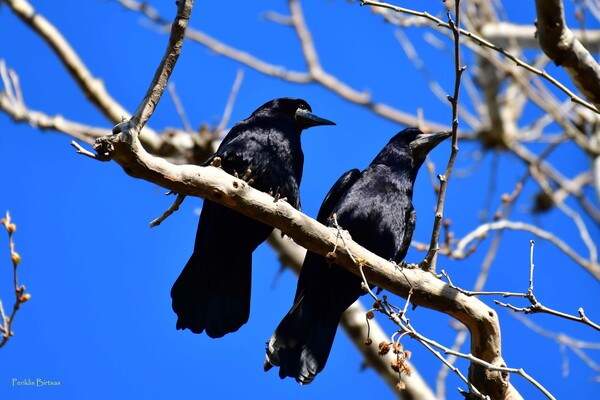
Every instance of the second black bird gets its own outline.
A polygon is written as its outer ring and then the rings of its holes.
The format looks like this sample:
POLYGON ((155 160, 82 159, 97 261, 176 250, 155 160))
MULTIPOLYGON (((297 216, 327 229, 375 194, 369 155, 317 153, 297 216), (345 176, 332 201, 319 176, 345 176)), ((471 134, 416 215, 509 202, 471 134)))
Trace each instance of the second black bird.
MULTIPOLYGON (((317 219, 320 223, 332 225, 330 218, 335 212, 339 226, 349 231, 353 240, 381 257, 400 263, 407 254, 415 226, 416 216, 412 202, 413 187, 418 171, 429 151, 451 134, 445 132, 427 135, 415 128, 409 128, 395 135, 364 171, 350 170, 339 178, 327 195, 319 211, 317 219)), ((302 384, 309 384, 324 367, 330 352, 342 313, 365 292, 361 288, 361 278, 334 264, 330 266, 324 257, 308 251, 299 278, 293 306, 280 323, 267 344, 265 370, 269 370, 272 366, 280 366, 279 374, 281 378, 292 377, 302 384)))
MULTIPOLYGON (((237 330, 248 321, 250 308, 251 272, 252 253, 270 234, 273 228, 243 215, 222 205, 205 200, 202 209, 193 253, 171 290, 172 306, 178 317, 176 329, 189 329, 195 333, 205 332, 211 337, 216 338, 237 330)), ((204 165, 209 165, 219 156, 222 169, 231 174, 237 173, 241 176, 250 170, 254 188, 265 192, 272 191, 287 200, 295 208, 300 209, 299 187, 302 175, 304 157, 301 147, 300 136, 303 129, 319 125, 334 125, 331 121, 312 115, 310 106, 302 99, 279 98, 262 105, 248 118, 236 124, 226 136, 215 154, 208 159, 204 165)))

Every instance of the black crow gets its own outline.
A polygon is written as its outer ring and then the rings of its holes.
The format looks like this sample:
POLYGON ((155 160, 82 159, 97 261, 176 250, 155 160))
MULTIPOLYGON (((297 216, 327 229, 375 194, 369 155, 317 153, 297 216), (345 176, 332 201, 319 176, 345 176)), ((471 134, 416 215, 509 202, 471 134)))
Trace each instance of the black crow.
MULTIPOLYGON (((205 200, 201 212, 193 253, 171 290, 172 308, 178 316, 176 329, 189 329, 196 334, 205 331, 209 337, 216 338, 237 330, 248 321, 250 306, 252 252, 271 234, 273 228, 219 204, 205 200)), ((270 191, 287 200, 295 208, 300 209, 299 187, 303 168, 303 155, 300 138, 302 130, 316 125, 335 125, 330 121, 315 116, 307 102, 301 99, 279 98, 266 103, 253 112, 250 117, 236 124, 225 137, 215 154, 203 164, 210 165, 219 157, 221 166, 227 173, 244 175, 250 170, 254 188, 266 192, 270 191)))
MULTIPOLYGON (((349 231, 353 240, 381 257, 400 263, 406 256, 415 227, 416 217, 412 202, 413 187, 418 171, 429 151, 451 134, 447 132, 427 135, 415 128, 408 128, 395 135, 364 171, 350 170, 340 177, 328 193, 318 213, 317 221, 334 226, 330 218, 335 212, 339 226, 349 231)), ((280 366, 279 374, 281 378, 292 377, 302 384, 309 384, 324 367, 332 346, 341 314, 365 292, 361 288, 361 278, 334 264, 329 265, 324 257, 309 251, 305 258, 298 282, 293 306, 280 323, 267 343, 265 372, 273 366, 280 366)))

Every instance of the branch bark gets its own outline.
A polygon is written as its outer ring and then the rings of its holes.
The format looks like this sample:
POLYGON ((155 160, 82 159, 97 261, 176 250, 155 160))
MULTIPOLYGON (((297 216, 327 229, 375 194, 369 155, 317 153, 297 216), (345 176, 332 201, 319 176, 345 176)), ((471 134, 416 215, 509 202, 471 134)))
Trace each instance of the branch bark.
POLYGON ((600 110, 600 67, 591 54, 575 36, 566 24, 564 8, 562 0, 536 0, 537 26, 540 47, 549 58, 567 71, 573 82, 584 96, 600 110))

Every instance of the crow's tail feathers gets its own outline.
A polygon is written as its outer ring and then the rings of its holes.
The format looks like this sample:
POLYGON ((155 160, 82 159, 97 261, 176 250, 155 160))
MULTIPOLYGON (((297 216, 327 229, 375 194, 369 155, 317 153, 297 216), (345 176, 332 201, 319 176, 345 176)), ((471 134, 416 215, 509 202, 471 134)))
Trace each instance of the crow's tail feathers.
POLYGON ((341 316, 339 313, 331 314, 331 310, 322 310, 317 308, 304 298, 300 297, 294 306, 281 322, 267 343, 265 364, 263 370, 267 371, 274 366, 280 366, 279 374, 280 378, 291 377, 301 384, 310 384, 317 374, 323 370, 329 355, 335 336, 338 324, 341 316))
POLYGON ((232 256, 222 256, 223 259, 208 259, 200 253, 194 252, 180 275, 173 286, 171 292, 173 310, 178 316, 176 329, 189 329, 194 333, 201 333, 205 331, 210 338, 218 338, 237 330, 248 321, 250 309, 251 271, 251 253, 232 256))

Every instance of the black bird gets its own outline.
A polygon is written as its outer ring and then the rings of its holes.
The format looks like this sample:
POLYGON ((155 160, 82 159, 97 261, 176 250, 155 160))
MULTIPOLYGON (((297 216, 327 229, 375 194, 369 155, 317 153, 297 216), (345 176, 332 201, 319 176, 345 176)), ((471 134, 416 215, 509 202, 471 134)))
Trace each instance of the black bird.
MULTIPOLYGON (((222 205, 205 200, 202 209, 193 253, 171 290, 172 308, 178 316, 176 329, 189 329, 195 333, 202 333, 205 329, 208 336, 216 338, 237 330, 248 321, 250 306, 252 252, 269 236, 273 228, 243 215, 222 205)), ((306 101, 300 99, 280 98, 266 103, 253 112, 250 117, 236 124, 225 137, 215 154, 203 164, 210 165, 219 157, 221 166, 227 173, 244 175, 250 170, 254 188, 266 192, 270 191, 287 200, 295 208, 300 209, 299 187, 303 168, 303 155, 300 138, 302 130, 316 125, 336 125, 311 113, 311 108, 306 101)))
MULTIPOLYGON (((335 212, 339 226, 347 230, 355 241, 381 257, 400 263, 406 256, 415 227, 416 217, 412 202, 413 186, 419 169, 429 151, 451 134, 446 132, 427 135, 415 128, 408 128, 395 135, 363 172, 353 169, 342 175, 329 191, 319 211, 317 221, 332 226, 330 218, 335 212)), ((280 323, 267 344, 265 365, 265 372, 274 366, 280 366, 279 374, 281 378, 292 377, 302 384, 309 384, 324 367, 328 358, 342 313, 365 292, 361 288, 361 278, 334 264, 329 265, 323 256, 308 251, 303 264, 292 308, 280 323)))

